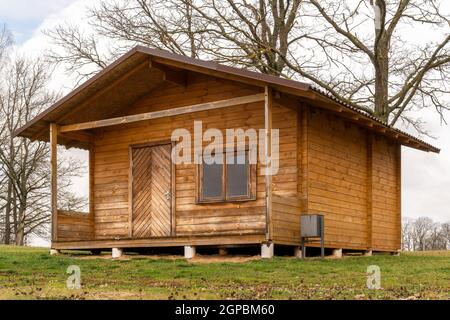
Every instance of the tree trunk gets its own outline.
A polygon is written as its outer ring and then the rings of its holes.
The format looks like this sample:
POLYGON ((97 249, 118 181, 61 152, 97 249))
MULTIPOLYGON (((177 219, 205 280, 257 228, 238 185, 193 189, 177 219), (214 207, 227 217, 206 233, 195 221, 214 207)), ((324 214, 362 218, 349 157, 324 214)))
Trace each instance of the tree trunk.
POLYGON ((25 230, 25 210, 27 209, 22 206, 18 208, 20 209, 19 210, 17 222, 17 229, 15 237, 15 244, 18 246, 23 246, 24 244, 25 230))
POLYGON ((388 94, 388 90, 389 84, 388 80, 389 76, 389 48, 390 38, 387 32, 385 24, 386 14, 386 4, 381 0, 376 0, 374 3, 374 24, 375 30, 374 53, 374 57, 371 59, 374 66, 375 75, 374 110, 374 115, 382 121, 387 123, 389 119, 388 94))
POLYGON ((389 114, 388 106, 388 102, 389 70, 389 46, 387 42, 381 37, 377 44, 375 58, 375 81, 374 112, 376 117, 385 122, 388 122, 389 114))
POLYGON ((11 221, 10 223, 12 204, 12 186, 11 181, 8 180, 7 199, 7 201, 5 211, 5 229, 4 244, 9 245, 11 241, 11 221))
POLYGON ((18 246, 23 246, 24 244, 24 232, 22 224, 18 229, 18 233, 16 235, 15 244, 18 246))

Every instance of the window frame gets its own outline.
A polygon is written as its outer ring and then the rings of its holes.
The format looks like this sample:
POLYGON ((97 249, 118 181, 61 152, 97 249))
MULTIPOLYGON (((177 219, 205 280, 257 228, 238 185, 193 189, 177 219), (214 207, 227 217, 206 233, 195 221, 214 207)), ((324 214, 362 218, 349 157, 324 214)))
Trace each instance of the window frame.
MULTIPOLYGON (((205 158, 201 157, 201 164, 197 164, 196 177, 196 189, 197 193, 196 200, 196 204, 221 203, 230 203, 237 202, 256 201, 256 165, 248 163, 247 166, 247 175, 248 179, 247 184, 247 195, 231 196, 228 195, 227 180, 227 169, 228 165, 227 152, 224 150, 223 155, 224 162, 222 165, 222 193, 220 197, 203 197, 203 173, 204 159, 205 158)), ((245 152, 246 156, 249 157, 249 149, 247 148, 244 150, 234 150, 235 157, 239 152, 245 152)))

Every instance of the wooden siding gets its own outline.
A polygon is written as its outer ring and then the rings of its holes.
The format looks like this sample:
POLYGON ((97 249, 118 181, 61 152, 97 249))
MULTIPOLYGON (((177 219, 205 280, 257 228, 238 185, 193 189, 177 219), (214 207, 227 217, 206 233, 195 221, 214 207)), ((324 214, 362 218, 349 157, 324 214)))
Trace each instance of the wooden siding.
POLYGON ((92 240, 94 237, 94 226, 93 222, 92 215, 85 213, 58 211, 57 237, 58 241, 67 241, 88 240, 92 240))
POLYGON ((277 243, 292 245, 300 245, 300 227, 301 205, 301 199, 297 197, 277 196, 273 196, 272 201, 274 240, 277 243))
POLYGON ((312 110, 309 120, 308 139, 308 213, 323 213, 325 217, 325 241, 327 247, 346 248, 367 248, 367 225, 366 221, 367 185, 366 131, 324 111, 312 110))
POLYGON ((376 136, 373 141, 373 181, 372 192, 373 196, 372 201, 372 245, 374 250, 400 250, 401 214, 399 205, 400 203, 400 192, 399 188, 400 182, 400 146, 389 142, 385 139, 376 136))
POLYGON ((298 244, 300 240, 301 191, 299 187, 301 179, 298 168, 298 156, 300 151, 301 145, 299 145, 299 129, 300 113, 276 103, 274 107, 273 124, 273 129, 279 129, 279 141, 280 145, 279 152, 279 171, 272 179, 273 192, 272 205, 273 239, 276 243, 289 244, 298 244))
MULTIPOLYGON (((94 172, 95 180, 94 192, 95 202, 95 234, 97 239, 109 239, 119 237, 126 237, 129 233, 128 192, 129 164, 128 145, 171 139, 172 130, 179 128, 185 128, 192 132, 194 120, 203 120, 203 131, 213 127, 222 130, 224 137, 226 128, 258 129, 264 127, 264 103, 253 103, 238 106, 146 121, 96 130, 97 138, 95 144, 95 168, 94 172)), ((257 176, 257 196, 255 201, 221 204, 197 204, 195 194, 195 164, 182 164, 175 167, 175 219, 177 236, 245 234, 263 233, 265 229, 264 180, 262 176, 257 176)), ((156 90, 127 110, 127 115, 198 103, 218 100, 258 93, 255 89, 228 81, 211 79, 205 75, 190 79, 188 87, 171 86, 156 90)))
POLYGON ((274 105, 273 110, 273 129, 279 129, 279 171, 272 177, 273 194, 275 195, 289 197, 297 197, 297 191, 298 180, 297 159, 298 150, 297 141, 297 114, 295 111, 279 105, 274 105))
MULTIPOLYGON (((325 217, 325 243, 327 247, 354 249, 368 249, 384 251, 394 251, 400 248, 400 207, 399 144, 389 143, 386 138, 376 135, 341 118, 322 110, 312 109, 308 119, 300 123, 307 124, 307 130, 299 130, 308 136, 302 146, 306 145, 307 171, 303 184, 307 183, 306 194, 302 195, 307 204, 301 211, 311 213, 323 213, 325 217)), ((300 151, 299 158, 305 158, 304 151, 300 151)))

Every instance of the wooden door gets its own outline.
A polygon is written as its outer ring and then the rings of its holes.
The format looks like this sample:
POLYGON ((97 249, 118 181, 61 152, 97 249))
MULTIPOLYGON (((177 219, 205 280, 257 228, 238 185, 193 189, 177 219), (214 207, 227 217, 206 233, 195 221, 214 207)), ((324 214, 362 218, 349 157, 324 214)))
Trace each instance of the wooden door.
POLYGON ((172 227, 171 190, 171 177, 172 173, 171 154, 171 145, 159 145, 155 146, 137 147, 132 148, 132 199, 133 203, 132 220, 132 235, 136 238, 145 238, 170 236, 172 227))

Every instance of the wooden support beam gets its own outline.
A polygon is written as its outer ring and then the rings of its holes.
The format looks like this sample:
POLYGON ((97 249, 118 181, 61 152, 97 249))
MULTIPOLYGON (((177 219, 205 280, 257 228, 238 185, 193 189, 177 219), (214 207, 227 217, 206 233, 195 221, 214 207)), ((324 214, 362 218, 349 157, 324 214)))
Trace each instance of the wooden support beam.
POLYGON ((401 227, 402 207, 401 203, 402 203, 401 199, 402 191, 402 154, 401 150, 402 148, 401 144, 398 144, 396 152, 396 192, 397 200, 396 198, 397 208, 397 222, 396 220, 397 226, 397 248, 401 250, 401 227))
POLYGON ((139 114, 102 120, 88 122, 63 126, 59 129, 63 133, 67 132, 98 128, 131 123, 148 120, 161 118, 209 110, 229 107, 238 105, 264 101, 265 97, 264 94, 253 94, 255 95, 244 96, 230 99, 198 104, 176 108, 139 114))
POLYGON ((225 72, 217 72, 217 70, 213 70, 199 66, 172 60, 159 57, 153 56, 151 66, 155 65, 157 63, 167 65, 173 67, 195 72, 199 73, 213 76, 229 80, 236 81, 250 85, 264 87, 265 84, 264 81, 260 81, 225 72))
POLYGON ((200 236, 194 237, 190 236, 162 237, 142 239, 136 239, 123 238, 98 240, 62 241, 54 244, 52 249, 73 250, 81 250, 96 249, 127 248, 168 247, 175 246, 179 247, 184 246, 208 246, 215 245, 219 246, 230 245, 242 245, 247 244, 256 245, 264 242, 264 234, 257 233, 255 234, 248 234, 238 235, 234 234, 226 235, 218 235, 200 236))
POLYGON ((367 172, 366 181, 366 187, 367 197, 366 203, 367 237, 367 249, 371 250, 373 246, 373 169, 373 139, 374 141, 373 133, 367 130, 366 137, 366 153, 367 167, 366 174, 367 172))
POLYGON ((187 76, 185 72, 183 71, 165 70, 163 76, 163 80, 171 83, 180 87, 186 88, 187 84, 187 76))
POLYGON ((58 225, 57 222, 58 215, 57 200, 57 190, 58 192, 57 185, 57 141, 59 128, 57 124, 51 122, 50 127, 50 150, 51 172, 51 200, 52 222, 51 230, 52 236, 52 242, 58 241, 57 232, 58 225))
POLYGON ((150 60, 149 65, 150 68, 159 70, 163 75, 163 80, 171 83, 181 87, 186 87, 187 85, 187 75, 185 70, 181 69, 175 70, 159 63, 150 60))
POLYGON ((77 113, 87 105, 93 100, 101 96, 111 90, 121 85, 122 83, 141 70, 148 64, 148 59, 138 65, 134 68, 118 78, 99 90, 85 101, 77 106, 67 113, 58 118, 56 122, 60 122, 64 119, 70 119, 73 115, 77 113))
POLYGON ((129 147, 128 150, 129 157, 128 176, 128 230, 129 228, 128 233, 129 238, 133 238, 133 185, 133 167, 134 169, 133 160, 133 151, 132 147, 129 147))
MULTIPOLYGON (((95 196, 94 189, 95 183, 94 176, 95 170, 94 172, 95 165, 94 148, 95 147, 91 146, 88 152, 89 152, 89 216, 93 223, 94 223, 95 220, 94 213, 95 215, 95 204, 94 200, 95 196)), ((95 228, 95 224, 94 224, 94 228, 95 228)), ((94 231, 95 234, 95 229, 94 231)))
POLYGON ((278 97, 273 99, 273 104, 274 104, 288 108, 294 111, 298 112, 298 111, 302 104, 301 103, 299 100, 291 97, 289 97, 278 92, 278 97))
POLYGON ((302 199, 301 203, 302 214, 307 214, 309 210, 309 201, 308 197, 309 191, 309 158, 308 154, 309 150, 309 127, 310 107, 307 105, 302 109, 301 118, 298 124, 299 128, 300 144, 300 167, 301 175, 300 194, 302 199))
MULTIPOLYGON (((172 161, 171 168, 171 236, 176 236, 176 185, 177 187, 176 180, 176 165, 174 161, 172 161)), ((176 143, 172 141, 171 152, 175 147, 176 143)))
MULTIPOLYGON (((272 112, 273 102, 272 89, 266 85, 264 95, 265 101, 264 105, 265 125, 265 155, 266 159, 270 159, 272 155, 272 112)), ((273 234, 272 209, 272 176, 270 170, 266 167, 265 183, 266 197, 266 238, 268 241, 272 240, 273 234)))
POLYGON ((387 128, 384 126, 380 124, 376 123, 374 126, 374 129, 379 132, 384 133, 388 132, 387 131, 387 128))
POLYGON ((85 142, 89 144, 92 144, 94 140, 94 135, 90 134, 91 133, 80 131, 76 131, 78 132, 70 132, 62 133, 61 132, 60 137, 68 138, 67 139, 76 141, 81 142, 85 142))

